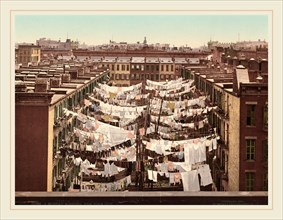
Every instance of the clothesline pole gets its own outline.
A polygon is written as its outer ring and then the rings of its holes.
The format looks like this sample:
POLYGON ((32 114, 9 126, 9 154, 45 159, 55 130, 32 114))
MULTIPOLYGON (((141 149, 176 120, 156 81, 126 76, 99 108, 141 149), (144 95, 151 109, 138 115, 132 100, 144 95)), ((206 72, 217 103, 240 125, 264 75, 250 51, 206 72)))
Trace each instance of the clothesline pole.
POLYGON ((155 133, 157 134, 158 133, 159 123, 160 125, 160 120, 162 109, 164 99, 161 99, 161 103, 158 117, 158 121, 155 127, 155 133))

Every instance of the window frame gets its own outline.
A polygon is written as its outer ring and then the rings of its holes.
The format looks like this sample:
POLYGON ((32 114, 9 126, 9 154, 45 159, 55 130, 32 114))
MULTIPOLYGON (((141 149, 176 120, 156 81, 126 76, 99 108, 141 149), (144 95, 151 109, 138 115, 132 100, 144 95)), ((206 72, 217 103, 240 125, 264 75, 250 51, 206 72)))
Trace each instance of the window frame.
POLYGON ((256 105, 254 104, 247 104, 247 111, 246 122, 246 126, 251 127, 255 127, 256 125, 256 118, 255 120, 256 112, 256 105), (254 109, 249 109, 252 108, 254 109))
POLYGON ((246 186, 245 184, 246 188, 246 191, 254 191, 255 177, 255 172, 246 172, 245 174, 246 186))
POLYGON ((249 161, 255 161, 256 157, 255 153, 256 154, 255 150, 256 152, 256 139, 247 139, 245 140, 246 142, 246 160, 249 161), (254 143, 252 146, 252 142, 254 143), (252 156, 253 154, 253 158, 252 156), (249 142, 251 143, 248 143, 249 142))

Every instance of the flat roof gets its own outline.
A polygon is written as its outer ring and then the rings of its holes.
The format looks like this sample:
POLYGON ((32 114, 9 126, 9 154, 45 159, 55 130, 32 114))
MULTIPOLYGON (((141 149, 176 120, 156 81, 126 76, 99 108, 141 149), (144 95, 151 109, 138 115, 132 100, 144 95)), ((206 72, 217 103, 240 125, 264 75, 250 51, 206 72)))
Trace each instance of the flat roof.
POLYGON ((51 99, 50 105, 52 105, 59 101, 61 99, 65 97, 67 95, 65 94, 54 94, 51 99))
POLYGON ((170 57, 165 58, 167 57, 163 58, 159 58, 161 64, 162 63, 173 63, 173 61, 171 57, 169 58, 170 57))
POLYGON ((104 62, 116 62, 116 57, 106 57, 101 61, 104 62))
POLYGON ((131 61, 131 57, 118 57, 117 60, 117 62, 122 63, 129 63, 131 61))
POLYGON ((131 63, 145 63, 145 57, 132 57, 132 59, 131 63))
POLYGON ((181 64, 182 63, 188 63, 186 59, 184 58, 175 58, 175 63, 181 64))
POLYGON ((159 58, 155 57, 147 57, 146 60, 147 63, 159 63, 159 58))

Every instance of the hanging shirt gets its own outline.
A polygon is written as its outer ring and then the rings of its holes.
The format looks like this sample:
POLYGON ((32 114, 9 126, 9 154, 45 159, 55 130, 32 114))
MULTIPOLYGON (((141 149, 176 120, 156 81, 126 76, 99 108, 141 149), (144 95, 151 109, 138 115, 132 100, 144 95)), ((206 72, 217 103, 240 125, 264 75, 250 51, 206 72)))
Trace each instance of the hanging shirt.
POLYGON ((183 185, 183 190, 186 191, 191 191, 193 192, 200 191, 200 189, 198 177, 198 171, 196 170, 192 170, 194 171, 184 172, 181 173, 183 185))

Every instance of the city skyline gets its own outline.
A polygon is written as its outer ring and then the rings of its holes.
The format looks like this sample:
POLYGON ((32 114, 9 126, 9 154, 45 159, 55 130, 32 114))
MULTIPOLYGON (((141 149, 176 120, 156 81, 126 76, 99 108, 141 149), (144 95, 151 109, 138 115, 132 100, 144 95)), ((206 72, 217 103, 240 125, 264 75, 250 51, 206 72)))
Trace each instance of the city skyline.
POLYGON ((136 43, 138 41, 142 43, 145 36, 149 44, 160 43, 162 44, 167 43, 171 46, 186 46, 196 48, 207 44, 208 40, 214 40, 225 43, 241 41, 256 41, 259 39, 268 41, 268 15, 17 15, 15 18, 15 43, 34 43, 40 38, 47 38, 64 41, 68 38, 90 45, 96 45, 107 44, 111 40, 118 42, 136 43))

